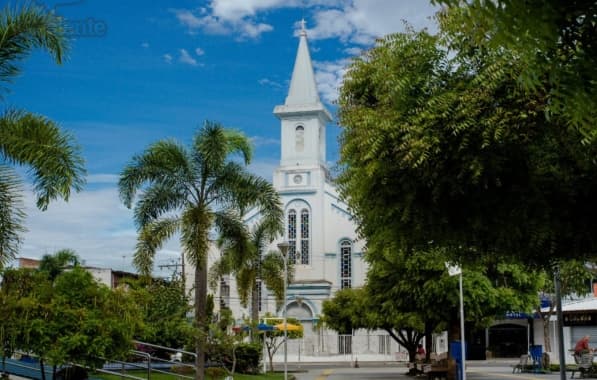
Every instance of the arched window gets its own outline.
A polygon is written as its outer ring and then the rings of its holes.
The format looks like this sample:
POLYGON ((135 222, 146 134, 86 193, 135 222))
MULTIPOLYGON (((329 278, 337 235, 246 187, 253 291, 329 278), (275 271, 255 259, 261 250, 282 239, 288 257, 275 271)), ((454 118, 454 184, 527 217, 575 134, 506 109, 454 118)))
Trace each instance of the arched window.
POLYGON ((304 149, 304 127, 300 125, 296 127, 295 132, 295 148, 297 152, 302 152, 304 149))
POLYGON ((352 258, 351 260, 352 252, 352 242, 349 240, 342 240, 340 243, 340 283, 341 289, 347 288, 351 288, 352 270, 352 258))
POLYGON ((309 212, 306 208, 301 211, 301 235, 300 258, 300 263, 304 265, 308 265, 310 261, 309 243, 309 227, 310 229, 309 222, 310 222, 309 217, 309 212))
POLYGON ((288 256, 288 262, 294 264, 296 263, 296 250, 297 228, 297 216, 295 210, 289 210, 288 215, 288 241, 289 245, 288 256))

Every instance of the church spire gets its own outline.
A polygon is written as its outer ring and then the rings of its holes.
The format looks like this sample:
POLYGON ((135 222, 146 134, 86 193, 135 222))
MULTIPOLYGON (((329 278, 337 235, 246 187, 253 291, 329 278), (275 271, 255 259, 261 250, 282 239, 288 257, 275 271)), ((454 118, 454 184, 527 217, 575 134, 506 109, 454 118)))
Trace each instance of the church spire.
POLYGON ((319 97, 316 84, 314 72, 307 42, 307 34, 305 26, 305 19, 301 20, 301 29, 299 35, 299 44, 294 67, 290 84, 289 92, 285 102, 285 106, 315 104, 320 103, 319 97))

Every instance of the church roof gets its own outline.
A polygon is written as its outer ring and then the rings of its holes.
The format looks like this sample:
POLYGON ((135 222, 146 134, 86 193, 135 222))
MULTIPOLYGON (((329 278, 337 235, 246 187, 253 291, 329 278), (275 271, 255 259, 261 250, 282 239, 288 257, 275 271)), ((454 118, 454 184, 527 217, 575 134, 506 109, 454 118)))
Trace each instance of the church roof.
POLYGON ((291 80, 289 92, 285 102, 285 106, 303 105, 320 103, 314 72, 308 46, 307 37, 304 20, 303 19, 299 40, 299 45, 291 80))

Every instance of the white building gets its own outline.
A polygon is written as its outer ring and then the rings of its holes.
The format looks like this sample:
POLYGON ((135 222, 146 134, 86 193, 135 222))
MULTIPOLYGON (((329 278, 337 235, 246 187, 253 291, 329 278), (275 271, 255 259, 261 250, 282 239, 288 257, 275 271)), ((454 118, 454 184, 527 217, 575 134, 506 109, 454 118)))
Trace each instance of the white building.
MULTIPOLYGON (((332 183, 326 163, 326 126, 333 118, 320 99, 317 88, 305 30, 300 31, 298 50, 293 70, 288 94, 283 105, 275 106, 274 113, 280 121, 281 143, 281 153, 280 164, 273 174, 273 185, 280 194, 285 214, 285 235, 268 248, 274 251, 282 240, 290 243, 288 257, 295 267, 294 280, 288 287, 286 304, 288 316, 298 318, 305 328, 305 340, 314 335, 313 327, 322 312, 322 301, 328 299, 340 288, 363 286, 367 266, 362 257, 363 243, 357 240, 356 228, 346 205, 339 198, 337 189, 332 183)), ((231 308, 236 318, 249 315, 250 311, 240 307, 235 291, 234 279, 230 277, 223 280, 220 294, 222 302, 231 308)), ((281 316, 283 308, 277 309, 273 295, 263 288, 260 306, 260 316, 267 312, 281 316)), ((248 214, 246 221, 250 224, 259 220, 259 213, 248 214)))

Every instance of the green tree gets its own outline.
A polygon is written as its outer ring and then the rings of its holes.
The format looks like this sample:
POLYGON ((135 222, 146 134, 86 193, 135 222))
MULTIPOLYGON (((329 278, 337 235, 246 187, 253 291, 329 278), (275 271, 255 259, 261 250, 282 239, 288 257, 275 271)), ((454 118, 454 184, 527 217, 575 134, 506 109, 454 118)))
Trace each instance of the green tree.
POLYGON ((51 287, 46 276, 38 271, 27 269, 11 269, 2 270, 0 286, 0 323, 0 342, 4 367, 4 359, 11 356, 17 350, 32 351, 35 343, 31 336, 35 334, 35 330, 44 327, 35 322, 40 320, 40 309, 41 299, 47 299, 47 295, 51 287))
POLYGON ((79 258, 77 254, 73 250, 69 249, 64 249, 58 251, 51 255, 47 254, 43 255, 40 261, 38 269, 42 272, 46 273, 51 281, 52 281, 60 274, 69 266, 75 266, 79 265, 79 258))
POLYGON ((153 280, 148 284, 143 281, 134 281, 128 285, 133 289, 129 290, 142 312, 143 330, 135 337, 142 341, 167 347, 182 348, 187 346, 193 333, 193 329, 187 318, 187 314, 191 309, 188 297, 185 293, 184 284, 180 278, 174 278, 170 281, 160 280, 153 280))
MULTIPOLYGON (((265 345, 268 355, 270 371, 274 371, 273 362, 273 357, 284 342, 284 330, 276 329, 262 332, 263 345, 265 345)), ((290 324, 300 326, 300 330, 293 330, 289 329, 286 333, 287 339, 297 339, 303 337, 303 331, 302 326, 296 318, 289 317, 286 324, 290 324)), ((272 327, 283 323, 284 322, 283 318, 274 317, 267 313, 264 318, 264 324, 272 326, 272 327)))
POLYGON ((94 368, 100 365, 106 360, 123 358, 133 346, 131 340, 140 327, 139 312, 132 298, 122 289, 113 291, 94 280, 91 274, 80 267, 59 274, 52 283, 45 272, 27 269, 12 269, 4 271, 0 291, 0 307, 4 317, 0 323, 0 335, 5 353, 10 353, 16 348, 39 356, 41 365, 51 364, 56 372, 57 366, 68 363, 73 363, 94 368))
POLYGON ((263 179, 248 172, 244 166, 250 162, 252 150, 248 139, 241 132, 225 129, 219 124, 208 122, 196 134, 189 150, 168 139, 150 145, 142 154, 135 156, 122 172, 119 183, 120 195, 126 206, 131 207, 138 192, 139 196, 135 206, 135 221, 139 230, 138 242, 133 264, 144 274, 148 275, 151 271, 155 253, 167 239, 180 231, 180 243, 189 261, 195 268, 194 282, 195 286, 194 307, 197 335, 195 343, 197 379, 204 379, 205 359, 204 355, 208 321, 206 317, 207 283, 207 254, 210 243, 209 233, 215 228, 222 236, 239 235, 245 230, 239 211, 256 207, 264 219, 277 221, 282 218, 280 204, 272 185, 263 179), (234 159, 236 154, 240 155, 241 163, 234 159))
POLYGON ((548 98, 546 111, 557 117, 561 116, 566 124, 582 127, 589 137, 594 138, 597 115, 597 74, 594 69, 597 64, 597 45, 595 41, 595 26, 597 22, 597 5, 592 1, 578 1, 554 0, 550 1, 534 0, 527 1, 493 0, 432 0, 432 2, 449 6, 449 11, 444 13, 456 13, 460 16, 455 19, 451 16, 450 27, 451 32, 465 35, 477 45, 494 49, 504 48, 515 52, 518 59, 524 63, 525 70, 518 73, 519 82, 525 90, 545 94, 548 98))
MULTIPOLYGON (((274 238, 283 232, 283 226, 279 218, 279 223, 264 221, 258 222, 250 231, 245 231, 241 234, 227 239, 220 240, 219 245, 223 255, 212 267, 210 275, 212 288, 216 285, 220 277, 225 274, 235 273, 238 293, 242 305, 246 308, 250 296, 251 306, 250 310, 253 330, 251 338, 254 343, 257 339, 256 326, 259 320, 258 295, 259 281, 274 293, 277 300, 281 302, 283 298, 284 284, 284 259, 279 251, 271 251, 265 254, 265 250, 268 244, 272 242, 274 238), (240 237, 242 240, 231 240, 240 237)), ((292 268, 289 268, 288 273, 292 274, 292 268)))
MULTIPOLYGON (((37 207, 45 211, 50 201, 60 198, 68 200, 72 190, 80 191, 84 183, 84 173, 83 160, 72 136, 61 130, 56 123, 44 117, 23 110, 7 109, 0 116, 0 268, 16 256, 21 239, 20 235, 25 231, 24 222, 25 215, 22 197, 22 181, 15 170, 14 165, 27 167, 32 175, 33 186, 37 199, 37 207)), ((4 85, 11 82, 20 73, 19 64, 35 49, 42 49, 47 51, 57 63, 61 63, 67 45, 63 19, 32 3, 18 7, 5 6, 0 12, 0 90, 6 90, 4 85)))
POLYGON ((140 323, 139 311, 132 298, 124 289, 117 289, 113 290, 95 280, 91 274, 81 267, 76 267, 59 275, 54 282, 52 298, 49 311, 51 316, 46 320, 47 326, 46 330, 51 339, 45 355, 54 366, 72 362, 93 368, 103 364, 104 360, 125 358, 133 346, 133 337, 139 329, 140 323))
POLYGON ((504 261, 519 260, 528 265, 546 266, 558 259, 587 258, 595 249, 595 219, 591 217, 597 206, 594 194, 597 189, 597 168, 595 160, 595 144, 581 144, 582 134, 574 129, 563 128, 552 119, 545 118, 546 96, 518 92, 517 76, 524 68, 515 53, 502 49, 477 48, 463 37, 443 33, 439 36, 410 32, 386 37, 363 57, 355 60, 344 81, 339 100, 342 132, 340 189, 360 224, 360 232, 369 243, 398 242, 398 248, 407 252, 427 247, 430 241, 449 252, 451 261, 463 263, 482 261, 484 257, 503 257, 504 261), (461 47, 456 51, 447 50, 445 43, 453 43, 461 47))
MULTIPOLYGON (((365 288, 339 291, 330 301, 325 301, 323 306, 324 322, 333 329, 346 334, 357 328, 382 329, 409 352, 410 361, 414 362, 418 343, 426 336, 426 351, 429 356, 432 348, 431 333, 454 327, 458 320, 459 298, 457 278, 449 276, 445 267, 446 256, 441 250, 433 249, 403 253, 390 246, 378 250, 374 245, 367 250, 371 261, 365 288)), ((512 310, 531 311, 536 303, 538 290, 541 283, 536 275, 529 273, 521 265, 492 262, 488 260, 483 264, 465 266, 463 271, 465 315, 467 322, 472 326, 478 328, 489 326, 490 322, 512 310)))
MULTIPOLYGON (((569 260, 560 262, 560 285, 562 297, 571 296, 582 296, 587 294, 590 290, 590 284, 593 277, 592 273, 588 270, 584 263, 574 260, 569 260)), ((540 302, 537 302, 535 308, 535 314, 541 317, 543 325, 543 331, 545 351, 551 351, 551 335, 549 332, 550 319, 555 313, 556 303, 556 299, 554 279, 554 274, 552 270, 541 270, 538 274, 541 278, 541 285, 539 289, 540 297, 540 302), (547 310, 542 310, 543 300, 548 304, 547 310)))

